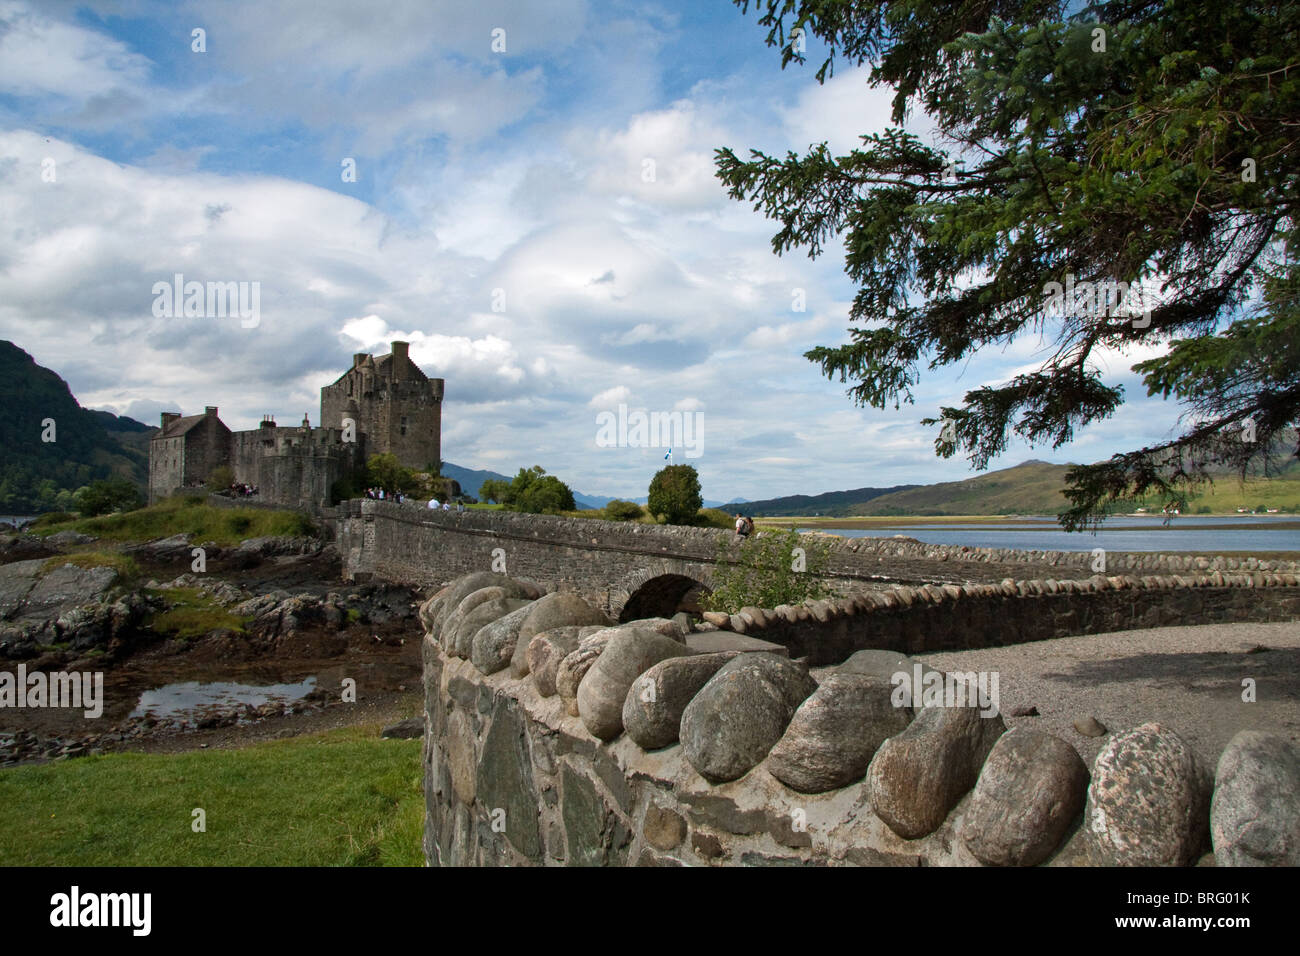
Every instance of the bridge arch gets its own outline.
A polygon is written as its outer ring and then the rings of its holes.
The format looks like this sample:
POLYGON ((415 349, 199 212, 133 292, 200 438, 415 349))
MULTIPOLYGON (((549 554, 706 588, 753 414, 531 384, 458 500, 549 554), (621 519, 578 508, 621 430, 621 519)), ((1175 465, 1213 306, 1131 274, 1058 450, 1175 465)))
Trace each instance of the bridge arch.
POLYGON ((695 608, 699 598, 711 590, 711 575, 706 567, 675 560, 658 560, 628 576, 610 591, 610 610, 619 622, 655 617, 670 617, 679 610, 695 608))

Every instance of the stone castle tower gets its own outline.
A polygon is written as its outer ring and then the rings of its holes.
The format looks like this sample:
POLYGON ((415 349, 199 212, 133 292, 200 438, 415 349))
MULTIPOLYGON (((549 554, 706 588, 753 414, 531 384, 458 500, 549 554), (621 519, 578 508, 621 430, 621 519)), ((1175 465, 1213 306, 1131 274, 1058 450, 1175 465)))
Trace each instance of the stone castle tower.
POLYGON ((407 342, 393 341, 390 354, 377 357, 363 353, 354 354, 352 367, 336 381, 321 389, 321 425, 328 428, 343 429, 345 418, 354 421, 357 432, 366 435, 366 454, 393 453, 403 466, 422 471, 440 463, 441 408, 445 384, 443 379, 430 379, 409 357, 409 346, 407 342))
POLYGON ((258 487, 260 502, 313 509, 330 504, 336 483, 355 474, 371 454, 393 453, 402 465, 421 472, 440 462, 440 429, 445 380, 428 378, 409 358, 407 342, 392 342, 392 353, 377 358, 367 354, 354 354, 352 367, 333 383, 321 389, 321 424, 314 429, 306 415, 299 427, 281 427, 268 415, 256 430, 232 431, 219 420, 216 407, 206 407, 204 415, 184 416, 162 412, 160 429, 150 442, 150 503, 183 489, 202 487, 218 466, 230 466, 235 481, 258 487), (346 418, 355 423, 350 435, 346 428, 346 418))

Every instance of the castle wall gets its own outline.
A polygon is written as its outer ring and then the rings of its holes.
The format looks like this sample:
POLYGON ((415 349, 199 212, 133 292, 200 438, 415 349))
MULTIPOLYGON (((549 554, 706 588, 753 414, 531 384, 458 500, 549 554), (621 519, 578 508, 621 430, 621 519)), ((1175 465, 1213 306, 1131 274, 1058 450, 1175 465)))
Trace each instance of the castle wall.
POLYGON ((345 418, 353 418, 358 432, 367 435, 369 454, 393 453, 403 466, 422 471, 431 463, 440 461, 441 409, 445 382, 441 379, 429 379, 408 359, 403 343, 394 343, 394 354, 387 362, 379 363, 370 355, 357 355, 352 366, 338 381, 321 389, 321 423, 327 427, 341 428, 345 418))
POLYGON ((359 436, 356 442, 344 442, 342 431, 337 428, 282 428, 272 426, 232 433, 229 454, 236 481, 256 486, 259 490, 258 498, 263 502, 315 511, 330 501, 330 492, 334 483, 347 476, 358 463, 364 461, 365 436, 359 436))

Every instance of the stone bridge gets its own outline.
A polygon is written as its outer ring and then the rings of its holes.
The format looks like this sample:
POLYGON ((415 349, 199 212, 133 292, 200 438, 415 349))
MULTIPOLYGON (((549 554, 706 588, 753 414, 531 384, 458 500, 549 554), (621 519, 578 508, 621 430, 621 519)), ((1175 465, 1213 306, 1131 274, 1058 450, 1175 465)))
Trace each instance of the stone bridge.
MULTIPOLYGON (((497 511, 433 512, 412 503, 354 500, 341 504, 333 521, 348 580, 376 577, 433 590, 460 574, 494 570, 535 581, 549 590, 571 590, 619 620, 671 614, 691 595, 712 586, 715 566, 739 553, 731 531, 533 515, 497 511)), ((908 538, 839 538, 810 534, 805 539, 828 547, 828 562, 822 577, 834 594, 842 595, 898 585, 999 583, 1005 580, 1084 579, 1094 574, 1091 552, 1048 552, 927 545, 908 538)), ((1269 562, 1143 554, 1108 554, 1105 574, 1146 574, 1269 569, 1269 562)), ((1293 562, 1273 562, 1280 569, 1293 570, 1293 562)))

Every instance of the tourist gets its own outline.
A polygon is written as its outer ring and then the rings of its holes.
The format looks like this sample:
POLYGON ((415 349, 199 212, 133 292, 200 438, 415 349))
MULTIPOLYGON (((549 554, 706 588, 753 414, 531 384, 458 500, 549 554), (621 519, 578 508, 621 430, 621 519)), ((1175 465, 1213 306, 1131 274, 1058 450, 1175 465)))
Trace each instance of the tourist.
POLYGON ((442 505, 442 510, 445 512, 450 512, 450 503, 445 501, 442 505))
POLYGON ((735 533, 738 539, 743 540, 749 536, 752 525, 747 518, 736 512, 735 519, 735 533))
POLYGON ((430 498, 428 505, 429 510, 437 510, 439 507, 439 501, 435 498, 430 498))
POLYGON ((465 510, 464 501, 457 501, 457 509, 458 513, 463 513, 465 510))

